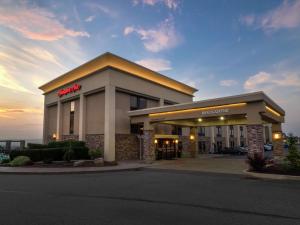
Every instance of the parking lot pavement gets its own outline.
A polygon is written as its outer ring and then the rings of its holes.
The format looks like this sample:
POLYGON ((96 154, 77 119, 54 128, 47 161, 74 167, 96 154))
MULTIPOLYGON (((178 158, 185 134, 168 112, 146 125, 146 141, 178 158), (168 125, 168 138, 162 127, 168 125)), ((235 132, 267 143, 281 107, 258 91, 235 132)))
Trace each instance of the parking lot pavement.
POLYGON ((184 158, 173 160, 167 160, 157 161, 150 167, 157 169, 180 170, 194 171, 211 172, 218 173, 239 174, 243 174, 243 171, 248 168, 245 162, 246 156, 242 156, 220 155, 200 155, 196 158, 184 158))
POLYGON ((31 225, 35 224, 42 225, 70 224, 74 225, 115 224, 129 225, 142 224, 148 225, 164 224, 168 225, 199 224, 213 225, 218 224, 226 225, 245 224, 249 225, 256 224, 289 225, 300 224, 299 210, 300 206, 299 196, 300 182, 290 182, 266 181, 246 179, 238 175, 233 175, 176 171, 160 171, 148 169, 140 171, 116 172, 96 174, 50 175, 0 175, 1 224, 9 225, 14 224, 31 225))

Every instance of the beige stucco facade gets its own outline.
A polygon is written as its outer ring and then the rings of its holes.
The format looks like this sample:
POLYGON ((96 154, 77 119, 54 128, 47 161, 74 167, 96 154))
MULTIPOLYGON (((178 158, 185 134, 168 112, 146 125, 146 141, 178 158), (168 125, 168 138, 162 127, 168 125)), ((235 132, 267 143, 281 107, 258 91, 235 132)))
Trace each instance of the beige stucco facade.
MULTIPOLYGON (((261 129, 263 140, 266 144, 266 136, 281 131, 280 125, 284 120, 284 111, 266 95, 261 92, 250 94, 214 99, 198 102, 193 102, 193 95, 197 90, 184 84, 131 62, 109 53, 106 53, 40 87, 44 92, 44 143, 55 140, 73 139, 86 141, 90 148, 100 148, 103 152, 105 161, 113 161, 121 159, 129 159, 138 156, 139 141, 137 133, 133 133, 133 129, 139 129, 143 130, 144 146, 151 149, 154 136, 152 130, 156 134, 173 134, 175 128, 182 127, 181 136, 188 138, 191 132, 197 133, 196 145, 200 141, 209 141, 210 148, 219 137, 217 126, 222 126, 221 132, 225 145, 229 146, 233 139, 237 144, 247 140, 247 130, 249 125, 261 125, 265 127, 261 129), (198 138, 199 127, 206 127, 205 134, 198 138), (244 127, 245 133, 242 138, 240 134, 240 126, 244 127), (233 124, 233 134, 229 135, 230 128, 233 124), (276 124, 276 130, 272 129, 270 124, 276 124), (132 108, 132 104, 137 104, 137 108, 132 108), (142 125, 142 128, 136 128, 135 125, 142 125), (147 138, 152 140, 147 145, 147 138), (220 116, 226 117, 220 121, 220 116), (200 124, 198 118, 202 119, 200 124), (268 129, 264 128, 268 125, 268 129)), ((153 151, 145 149, 144 157, 153 156, 153 151)), ((198 147, 193 148, 197 151, 198 147)))

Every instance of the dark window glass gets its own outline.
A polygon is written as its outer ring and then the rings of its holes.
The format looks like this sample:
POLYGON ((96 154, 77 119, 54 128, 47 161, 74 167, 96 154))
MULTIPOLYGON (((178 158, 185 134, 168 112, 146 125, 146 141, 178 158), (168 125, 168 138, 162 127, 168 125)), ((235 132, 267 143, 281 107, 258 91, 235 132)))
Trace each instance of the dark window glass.
POLYGON ((136 96, 130 96, 130 110, 135 110, 147 108, 147 99, 142 97, 136 96))
POLYGON ((140 98, 142 97, 138 98, 139 102, 138 100, 138 108, 141 109, 147 108, 147 100, 144 98, 140 98))
POLYGON ((69 132, 70 134, 74 134, 74 111, 71 111, 70 114, 70 126, 69 129, 70 127, 69 132))
POLYGON ((200 127, 199 130, 199 136, 205 136, 205 127, 200 127))
POLYGON ((217 136, 220 137, 222 136, 222 133, 221 126, 217 126, 217 136))
POLYGON ((182 135, 182 127, 178 126, 174 125, 176 126, 173 126, 172 133, 172 135, 182 135))
POLYGON ((130 110, 134 110, 138 109, 138 97, 136 96, 130 96, 130 110))
POLYGON ((143 124, 131 124, 131 134, 143 134, 143 124))
POLYGON ((234 145, 234 141, 230 141, 230 148, 234 148, 235 144, 234 145))
POLYGON ((240 136, 243 137, 244 137, 244 130, 242 126, 240 126, 240 136))
POLYGON ((233 126, 230 126, 230 136, 234 136, 234 130, 233 126))

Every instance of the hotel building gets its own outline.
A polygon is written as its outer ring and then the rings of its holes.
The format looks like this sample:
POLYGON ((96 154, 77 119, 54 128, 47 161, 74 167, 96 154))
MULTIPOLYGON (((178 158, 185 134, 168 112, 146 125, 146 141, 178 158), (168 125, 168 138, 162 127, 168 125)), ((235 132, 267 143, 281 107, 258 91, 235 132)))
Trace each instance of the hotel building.
POLYGON ((189 154, 193 157, 197 154, 212 152, 216 152, 221 149, 242 146, 248 146, 250 152, 262 152, 264 143, 274 143, 274 155, 280 157, 282 153, 282 137, 281 125, 284 121, 285 111, 262 92, 253 93, 194 102, 193 97, 197 89, 110 53, 106 53, 68 72, 39 87, 44 93, 44 123, 43 138, 45 143, 55 140, 66 140, 70 139, 86 141, 88 148, 100 148, 103 152, 105 161, 136 159, 154 160, 160 148, 180 150, 189 154))

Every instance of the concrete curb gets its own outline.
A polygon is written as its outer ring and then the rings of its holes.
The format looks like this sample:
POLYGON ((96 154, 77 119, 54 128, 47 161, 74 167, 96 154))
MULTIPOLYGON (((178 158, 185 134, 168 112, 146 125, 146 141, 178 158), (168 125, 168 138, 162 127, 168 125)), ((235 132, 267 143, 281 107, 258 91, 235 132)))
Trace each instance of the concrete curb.
POLYGON ((93 169, 95 170, 89 168, 89 170, 71 170, 65 171, 67 170, 57 171, 58 170, 54 171, 1 171, 0 169, 0 174, 2 175, 6 174, 4 175, 57 175, 76 174, 89 174, 100 173, 113 172, 132 171, 139 171, 143 169, 144 167, 145 166, 142 166, 138 167, 125 168, 111 169, 101 169, 103 170, 97 169, 93 169))
POLYGON ((285 180, 300 181, 300 176, 284 175, 278 174, 274 174, 260 173, 252 172, 245 170, 242 172, 247 176, 253 178, 263 179, 280 180, 285 180))

